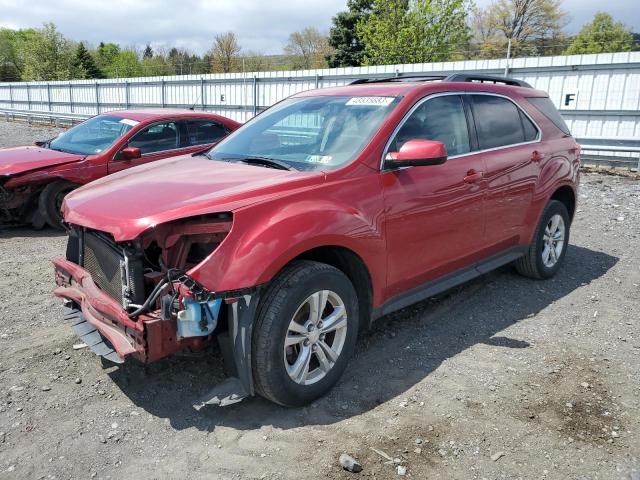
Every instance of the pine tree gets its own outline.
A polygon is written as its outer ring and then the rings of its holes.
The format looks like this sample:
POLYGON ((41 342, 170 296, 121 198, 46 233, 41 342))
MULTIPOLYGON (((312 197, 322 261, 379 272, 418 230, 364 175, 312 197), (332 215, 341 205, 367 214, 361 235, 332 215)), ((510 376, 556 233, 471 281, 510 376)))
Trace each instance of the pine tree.
POLYGON ((99 78, 104 78, 103 74, 97 66, 90 52, 86 48, 82 42, 80 42, 77 47, 74 62, 74 66, 78 71, 78 75, 82 78, 92 79, 99 78))
POLYGON ((154 54, 152 49, 150 45, 148 44, 147 44, 143 53, 143 60, 145 59, 149 59, 153 58, 154 54))
POLYGON ((333 25, 330 30, 329 35, 329 45, 335 50, 327 56, 327 61, 330 67, 334 68, 338 67, 361 66, 363 59, 363 51, 364 47, 360 39, 356 34, 356 25, 360 22, 365 20, 369 14, 373 4, 373 0, 349 0, 347 3, 348 11, 340 12, 333 18, 333 25))

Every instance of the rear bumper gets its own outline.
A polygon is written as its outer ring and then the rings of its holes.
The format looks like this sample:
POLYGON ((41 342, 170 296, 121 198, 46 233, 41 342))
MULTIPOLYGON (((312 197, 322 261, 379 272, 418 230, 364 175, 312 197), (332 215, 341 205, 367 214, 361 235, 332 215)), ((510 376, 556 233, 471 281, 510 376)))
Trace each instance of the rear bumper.
MULTIPOLYGON (((195 351, 202 350, 211 340, 213 336, 188 338, 178 340, 175 320, 161 320, 156 312, 138 316, 135 320, 130 318, 121 305, 96 285, 89 272, 76 264, 63 258, 58 258, 53 261, 55 270, 55 279, 57 286, 53 294, 68 301, 69 316, 75 320, 74 329, 83 340, 85 335, 93 333, 93 328, 101 338, 91 334, 86 340, 89 347, 92 342, 101 340, 121 361, 131 356, 148 364, 181 350, 188 349, 195 351), (86 321, 85 327, 78 326, 86 321)), ((110 359, 115 359, 100 352, 105 350, 101 345, 93 349, 97 353, 110 359)))

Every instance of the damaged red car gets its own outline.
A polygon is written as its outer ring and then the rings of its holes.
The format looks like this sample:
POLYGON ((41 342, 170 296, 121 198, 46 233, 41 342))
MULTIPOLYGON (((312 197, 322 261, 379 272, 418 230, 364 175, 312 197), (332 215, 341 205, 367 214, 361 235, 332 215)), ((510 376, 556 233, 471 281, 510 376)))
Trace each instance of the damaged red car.
POLYGON ((206 150, 240 125, 235 121, 213 114, 188 110, 157 109, 153 110, 127 110, 110 112, 93 117, 50 140, 39 142, 34 146, 13 147, 0 150, 0 227, 30 224, 36 228, 42 228, 46 224, 55 228, 62 228, 62 218, 60 209, 64 196, 77 187, 112 173, 145 163, 181 154, 188 154, 206 150))
POLYGON ((547 94, 517 80, 460 74, 448 77, 398 78, 360 81, 352 85, 300 93, 264 111, 203 155, 176 157, 145 165, 94 182, 68 195, 62 207, 70 232, 66 258, 55 259, 56 296, 63 298, 75 332, 99 355, 119 363, 131 358, 150 363, 183 349, 201 350, 217 340, 229 377, 197 404, 229 404, 256 393, 285 406, 305 405, 330 390, 348 366, 359 332, 377 318, 444 291, 510 262, 521 274, 537 279, 550 278, 560 269, 567 249, 579 175, 579 148, 547 94))

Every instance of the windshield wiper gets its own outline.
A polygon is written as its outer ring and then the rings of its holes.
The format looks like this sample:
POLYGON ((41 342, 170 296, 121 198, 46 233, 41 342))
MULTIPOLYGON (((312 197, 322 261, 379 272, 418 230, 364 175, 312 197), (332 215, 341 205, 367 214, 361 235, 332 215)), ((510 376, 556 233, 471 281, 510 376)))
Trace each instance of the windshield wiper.
POLYGON ((44 148, 48 148, 48 149, 64 153, 73 153, 68 151, 67 151, 63 149, 55 147, 52 147, 50 143, 49 143, 47 147, 44 148))
POLYGON ((282 161, 266 157, 247 157, 243 158, 237 159, 237 161, 248 164, 253 165, 261 165, 269 168, 273 168, 283 170, 298 170, 293 167, 287 163, 282 161))

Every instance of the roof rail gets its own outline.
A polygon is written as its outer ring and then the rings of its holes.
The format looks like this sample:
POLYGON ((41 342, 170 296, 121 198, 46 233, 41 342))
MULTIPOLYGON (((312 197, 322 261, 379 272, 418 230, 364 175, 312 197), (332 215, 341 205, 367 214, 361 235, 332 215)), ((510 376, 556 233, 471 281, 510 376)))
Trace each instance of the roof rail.
POLYGON ((415 82, 430 81, 443 80, 447 77, 444 75, 401 75, 392 77, 370 78, 363 78, 357 79, 349 83, 349 85, 363 84, 372 83, 380 83, 403 82, 405 81, 410 82, 415 82))
POLYGON ((533 88, 531 85, 521 80, 511 78, 478 74, 457 73, 449 75, 400 75, 391 77, 373 78, 360 78, 349 83, 349 85, 376 83, 407 82, 423 82, 432 81, 459 82, 498 83, 513 86, 518 86, 528 88, 533 88))
POLYGON ((492 76, 488 75, 476 74, 458 73, 447 76, 443 81, 448 82, 467 82, 490 83, 499 83, 512 86, 518 86, 528 88, 534 88, 526 82, 508 77, 492 76))

